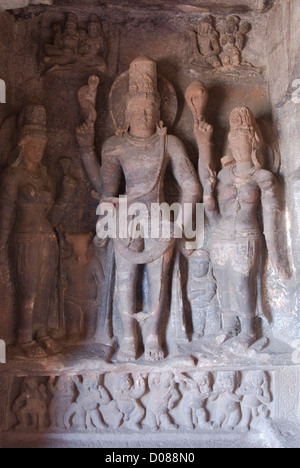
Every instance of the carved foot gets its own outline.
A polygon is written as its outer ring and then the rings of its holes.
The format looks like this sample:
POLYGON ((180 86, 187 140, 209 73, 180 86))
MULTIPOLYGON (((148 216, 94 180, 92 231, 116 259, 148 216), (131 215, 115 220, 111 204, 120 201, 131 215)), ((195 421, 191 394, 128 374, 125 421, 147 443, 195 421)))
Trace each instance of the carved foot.
POLYGON ((146 341, 145 348, 145 359, 148 361, 157 361, 161 360, 165 358, 165 355, 159 343, 159 341, 158 337, 157 337, 151 336, 153 337, 149 337, 146 341))
POLYGON ((121 345, 120 349, 118 353, 118 361, 124 362, 128 362, 135 361, 136 359, 136 342, 135 338, 124 338, 121 345))
POLYGON ((26 357, 35 359, 48 357, 47 356, 47 354, 42 348, 39 344, 34 341, 32 341, 32 342, 20 345, 20 347, 23 353, 26 357))
POLYGON ((242 333, 238 335, 237 340, 237 344, 242 347, 246 349, 249 349, 256 341, 256 335, 253 335, 242 333))
POLYGON ((39 339, 38 342, 42 348, 43 348, 47 351, 52 354, 57 354, 61 352, 62 351, 62 347, 49 337, 46 337, 39 339))
POLYGON ((215 341, 218 346, 220 346, 227 342, 228 341, 235 336, 233 333, 226 332, 224 331, 215 338, 215 341))

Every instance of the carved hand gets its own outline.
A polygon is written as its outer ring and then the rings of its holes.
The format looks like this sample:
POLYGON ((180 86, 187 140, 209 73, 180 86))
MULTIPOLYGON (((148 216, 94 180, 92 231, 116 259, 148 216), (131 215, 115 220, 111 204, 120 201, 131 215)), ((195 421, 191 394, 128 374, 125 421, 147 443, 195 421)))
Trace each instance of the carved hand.
POLYGON ((212 141, 213 131, 213 126, 209 124, 202 118, 201 120, 199 119, 195 120, 194 125, 194 133, 197 143, 199 147, 202 146, 210 145, 212 141))
POLYGON ((94 145, 95 137, 95 130, 94 123, 90 122, 85 122, 85 123, 76 129, 76 135, 78 143, 81 149, 82 148, 86 148, 91 147, 94 145))
POLYGON ((275 256, 270 256, 270 261, 271 265, 274 269, 280 278, 284 280, 290 279, 292 275, 290 267, 287 260, 282 261, 281 259, 277 258, 276 259, 277 255, 273 255, 275 256))
POLYGON ((64 190, 69 191, 73 191, 75 190, 77 186, 77 182, 72 176, 68 175, 66 175, 63 180, 63 184, 64 190))
POLYGON ((214 193, 217 182, 217 174, 209 168, 208 169, 210 176, 207 178, 205 188, 204 186, 204 191, 205 195, 212 194, 214 193))

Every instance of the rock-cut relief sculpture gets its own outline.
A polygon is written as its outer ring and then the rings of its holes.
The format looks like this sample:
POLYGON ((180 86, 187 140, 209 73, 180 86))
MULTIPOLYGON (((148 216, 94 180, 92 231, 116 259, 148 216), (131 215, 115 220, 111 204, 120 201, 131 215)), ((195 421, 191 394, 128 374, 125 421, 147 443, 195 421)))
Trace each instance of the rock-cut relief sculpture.
POLYGON ((270 389, 269 378, 268 374, 263 371, 255 370, 257 371, 249 371, 245 373, 242 384, 237 393, 243 396, 241 404, 242 417, 241 424, 241 429, 244 433, 251 429, 258 429, 262 423, 268 422, 270 413, 269 405, 272 401, 272 397, 270 389))
POLYGON ((87 375, 89 376, 75 377, 73 379, 79 393, 76 400, 65 413, 64 420, 64 424, 67 428, 74 427, 79 430, 87 430, 92 431, 106 428, 107 426, 103 418, 101 411, 102 406, 106 406, 112 401, 108 391, 101 382, 102 376, 96 375, 87 375))
POLYGON ((211 397, 213 389, 213 378, 210 372, 194 372, 191 377, 180 376, 180 390, 183 396, 180 405, 183 419, 186 427, 192 430, 195 429, 206 429, 210 427, 210 414, 207 408, 207 400, 211 397))
POLYGON ((46 124, 46 110, 41 106, 29 106, 25 112, 25 119, 19 141, 20 155, 16 162, 4 171, 1 178, 0 195, 0 229, 1 261, 2 263, 6 252, 10 251, 10 257, 16 294, 16 338, 17 352, 22 356, 37 358, 47 357, 47 355, 59 352, 61 348, 50 336, 49 322, 52 308, 51 303, 55 290, 59 256, 57 236, 53 228, 59 224, 62 215, 71 198, 76 185, 71 176, 64 176, 62 193, 55 203, 55 187, 42 162, 47 141, 46 124))
POLYGON ((224 21, 217 19, 210 15, 205 15, 202 18, 198 27, 189 31, 190 37, 190 62, 193 67, 200 68, 204 71, 210 71, 216 73, 228 73, 241 75, 243 72, 250 77, 254 74, 258 74, 262 72, 264 68, 255 67, 244 59, 244 50, 247 40, 247 35, 251 29, 251 24, 246 21, 242 21, 240 17, 236 15, 229 15, 224 21))
MULTIPOLYGON (((272 173, 263 169, 263 144, 258 126, 251 111, 244 107, 234 109, 231 114, 229 140, 231 154, 223 160, 226 165, 216 177, 212 142, 213 128, 207 125, 203 116, 203 103, 207 98, 203 92, 203 84, 195 82, 188 89, 186 93, 187 102, 194 116, 194 132, 199 148, 199 174, 204 190, 204 200, 206 213, 213 229, 213 235, 210 249, 214 276, 217 282, 219 299, 223 318, 223 330, 217 338, 217 344, 221 345, 232 338, 244 348, 248 348, 258 340, 256 327, 258 282, 260 274, 265 242, 267 246, 270 261, 277 273, 285 278, 289 276, 288 260, 284 256, 281 244, 283 240, 281 226, 281 216, 278 195, 278 182, 272 173), (263 220, 263 233, 260 224, 260 212, 263 220)), ((260 349, 268 343, 268 339, 262 339, 258 345, 260 349)))
POLYGON ((47 389, 52 397, 49 408, 50 424, 50 428, 54 430, 58 429, 62 431, 68 428, 65 422, 65 418, 66 414, 69 410, 74 400, 75 396, 75 385, 72 377, 66 374, 57 377, 49 377, 47 389))
POLYGON ((178 390, 175 375, 170 372, 155 373, 155 372, 148 375, 148 385, 150 392, 150 397, 147 404, 147 410, 144 424, 154 430, 160 429, 171 430, 177 427, 170 413, 170 411, 174 409, 180 400, 181 396, 178 390))
MULTIPOLYGON (((152 203, 162 203, 164 199, 162 194, 167 166, 170 167, 182 191, 181 203, 194 203, 199 201, 200 189, 196 173, 180 140, 168 134, 160 119, 160 107, 170 121, 172 110, 165 112, 167 99, 162 99, 158 91, 157 64, 147 57, 140 57, 132 62, 130 70, 118 78, 112 89, 111 95, 112 111, 115 121, 120 122, 118 134, 105 142, 102 151, 102 185, 100 174, 100 166, 95 155, 94 146, 95 133, 93 124, 87 122, 77 130, 77 137, 81 150, 82 160, 88 174, 97 191, 102 194, 101 203, 105 212, 105 207, 114 205, 118 214, 119 204, 120 185, 123 173, 126 180, 129 211, 132 204, 143 203, 147 208, 146 213, 138 218, 144 231, 149 229, 148 221, 152 203)), ((164 358, 163 339, 161 326, 167 292, 168 277, 174 242, 172 234, 166 239, 160 233, 156 239, 132 235, 126 232, 125 239, 118 235, 114 242, 116 265, 118 303, 123 325, 123 335, 118 355, 119 361, 131 361, 136 359, 142 343, 138 342, 137 328, 140 321, 144 323, 144 339, 145 359, 155 361, 164 358), (143 308, 148 313, 140 315, 136 313, 136 295, 138 264, 147 265, 149 292, 149 303, 143 308)), ((166 80, 160 80, 163 90, 167 91, 174 103, 174 90, 166 80)))
POLYGON ((102 292, 104 281, 104 275, 102 265, 98 257, 93 252, 93 247, 91 243, 93 237, 93 233, 65 233, 66 242, 72 247, 72 254, 63 260, 64 278, 65 287, 64 292, 64 307, 66 334, 67 341, 76 341, 83 337, 87 341, 91 341, 95 335, 97 324, 98 315, 101 305, 102 292))
POLYGON ((201 68, 208 69, 219 69, 222 65, 219 56, 221 52, 221 48, 219 39, 219 35, 214 26, 214 18, 210 15, 206 15, 201 19, 200 24, 196 31, 190 31, 191 39, 193 47, 192 52, 191 63, 201 68))
POLYGON ((240 376, 239 372, 229 371, 223 371, 217 373, 211 399, 214 402, 212 414, 212 420, 213 428, 216 429, 234 430, 240 422, 242 417, 240 403, 242 401, 242 397, 237 392, 240 376))
POLYGON ((32 430, 41 431, 45 430, 49 426, 48 413, 48 406, 47 402, 48 398, 46 390, 47 388, 45 384, 40 382, 38 378, 28 377, 23 380, 20 394, 13 404, 13 411, 18 421, 16 428, 18 430, 27 431, 28 429, 32 430))
POLYGON ((83 29, 79 29, 78 18, 75 14, 69 12, 63 29, 61 23, 54 23, 52 27, 54 34, 54 40, 52 44, 45 44, 46 55, 44 61, 48 68, 48 71, 71 70, 75 67, 78 69, 93 69, 102 73, 107 73, 107 66, 105 61, 107 53, 107 43, 103 31, 102 24, 99 17, 95 14, 91 15, 88 24, 87 30, 83 29))

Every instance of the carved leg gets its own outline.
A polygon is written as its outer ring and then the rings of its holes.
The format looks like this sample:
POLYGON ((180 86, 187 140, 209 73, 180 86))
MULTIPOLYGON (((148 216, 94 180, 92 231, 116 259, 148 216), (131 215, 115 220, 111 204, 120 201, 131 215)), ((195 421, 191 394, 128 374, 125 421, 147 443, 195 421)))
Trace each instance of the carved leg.
POLYGON ((213 269, 215 278, 216 278, 218 289, 218 295, 221 309, 222 313, 223 323, 223 329, 219 335, 216 340, 217 344, 220 345, 224 343, 231 338, 237 335, 237 316, 234 315, 232 311, 230 285, 229 277, 231 276, 231 269, 229 269, 225 266, 214 265, 213 269))
POLYGON ((35 332, 33 328, 34 324, 34 314, 38 292, 39 272, 39 262, 40 258, 39 251, 39 246, 26 245, 26 243, 15 243, 12 250, 13 254, 14 272, 14 279, 16 288, 17 306, 18 319, 17 322, 17 340, 16 344, 20 346, 24 354, 30 358, 42 358, 48 356, 45 352, 34 340, 34 336, 35 332))
POLYGON ((38 281, 38 294, 35 311, 37 326, 36 338, 38 342, 45 350, 51 354, 59 353, 62 347, 49 337, 49 321, 51 312, 51 301, 54 293, 56 282, 56 276, 58 267, 59 253, 57 240, 49 241, 48 240, 43 242, 39 248, 40 250, 39 256, 40 258, 40 263, 37 272, 39 276, 38 281))
POLYGON ((242 404, 241 406, 242 414, 241 428, 242 432, 247 432, 249 431, 252 418, 252 409, 242 404))
POLYGON ((121 361, 132 361, 136 359, 137 351, 137 344, 136 321, 134 315, 136 311, 136 297, 137 275, 137 266, 132 264, 123 258, 116 251, 117 281, 118 305, 122 319, 123 327, 123 340, 118 355, 118 359, 121 361))
POLYGON ((168 278, 171 260, 173 252, 171 250, 165 254, 162 258, 148 265, 147 269, 149 285, 149 293, 151 316, 147 325, 147 336, 145 340, 145 360, 157 361, 165 358, 165 356, 160 342, 161 340, 160 334, 161 319, 163 314, 165 302, 166 290, 168 286, 168 278))
POLYGON ((229 414, 226 423, 225 429, 227 430, 231 430, 235 429, 240 422, 241 420, 241 413, 240 409, 236 409, 236 410, 229 414))
POLYGON ((66 335, 67 341, 73 342, 74 341, 78 341, 80 337, 82 329, 82 313, 80 305, 77 304, 65 298, 64 307, 65 318, 66 326, 65 324, 66 335))
POLYGON ((148 408, 147 411, 145 422, 145 425, 150 427, 153 430, 157 430, 158 428, 157 419, 156 421, 156 416, 153 412, 153 411, 148 408))
POLYGON ((238 312, 241 324, 241 333, 238 338, 239 343, 248 348, 256 341, 256 334, 254 324, 256 314, 257 298, 257 280, 258 268, 254 268, 247 276, 237 272, 234 273, 233 280, 235 296, 238 307, 238 312))
POLYGON ((203 428, 207 426, 208 421, 208 417, 207 412, 204 408, 200 408, 196 411, 197 417, 197 422, 196 426, 200 427, 198 428, 203 428))
POLYGON ((86 338, 89 340, 93 338, 95 334, 97 322, 97 317, 99 306, 96 304, 92 305, 87 306, 84 312, 84 318, 85 326, 86 338))
POLYGON ((91 412, 91 419, 94 426, 98 429, 104 429, 108 426, 102 422, 100 414, 98 410, 95 410, 91 412))
POLYGON ((184 403, 182 406, 182 411, 185 422, 185 426, 189 429, 193 430, 195 426, 195 416, 194 412, 189 405, 184 403))
POLYGON ((145 416, 145 412, 144 408, 137 403, 136 403, 134 409, 130 415, 129 419, 126 424, 126 427, 135 431, 140 430, 140 425, 145 416))

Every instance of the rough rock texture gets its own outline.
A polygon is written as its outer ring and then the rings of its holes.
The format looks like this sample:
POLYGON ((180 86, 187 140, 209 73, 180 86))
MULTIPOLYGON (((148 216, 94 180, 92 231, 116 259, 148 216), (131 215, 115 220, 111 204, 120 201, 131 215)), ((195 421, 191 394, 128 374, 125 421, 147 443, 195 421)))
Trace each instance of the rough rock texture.
POLYGON ((53 0, 1 0, 0 3, 0 11, 3 10, 9 10, 23 8, 27 7, 29 5, 51 5, 53 4, 53 0))
MULTIPOLYGON (((20 115, 28 104, 43 104, 47 112, 47 128, 49 140, 44 160, 59 195, 64 173, 59 161, 69 167, 77 181, 78 194, 71 200, 64 218, 63 229, 78 232, 85 223, 95 223, 95 210, 99 197, 92 189, 82 168, 75 130, 83 121, 78 100, 78 91, 87 84, 90 73, 98 73, 100 80, 96 103, 96 149, 99 160, 103 143, 115 133, 109 110, 108 99, 110 88, 117 76, 126 71, 133 60, 142 53, 148 55, 158 64, 158 72, 174 85, 178 99, 179 114, 169 132, 183 140, 192 162, 197 165, 198 157, 191 114, 184 100, 185 89, 195 80, 203 81, 209 92, 207 119, 214 127, 214 144, 216 159, 219 169, 221 157, 228 154, 227 139, 229 116, 235 106, 248 106, 253 111, 269 149, 267 167, 277 174, 285 189, 285 202, 289 255, 293 270, 292 279, 282 280, 270 269, 265 273, 263 289, 259 291, 259 317, 256 328, 270 340, 264 350, 241 350, 234 341, 225 348, 211 344, 220 327, 220 311, 216 298, 209 304, 207 325, 204 340, 195 333, 193 341, 187 342, 182 316, 182 292, 178 291, 180 277, 173 277, 172 305, 166 308, 166 342, 169 358, 158 363, 146 362, 142 356, 137 361, 123 364, 112 358, 116 349, 110 346, 76 344, 65 348, 64 353, 36 361, 17 358, 9 353, 9 364, 0 368, 0 412, 1 446, 6 447, 135 447, 278 448, 299 446, 300 399, 299 394, 299 320, 300 240, 298 143, 300 138, 299 105, 295 100, 293 81, 300 79, 299 56, 299 0, 262 1, 258 0, 190 1, 149 0, 100 2, 95 0, 61 0, 44 2, 12 1, 0 3, 3 8, 17 11, 0 13, 0 76, 7 84, 7 105, 0 105, 1 134, 0 159, 1 169, 14 162, 18 154, 16 148, 20 115), (244 23, 251 23, 242 52, 244 67, 220 71, 199 67, 193 60, 192 42, 188 31, 196 32, 203 15, 209 11, 213 15, 214 28, 221 33, 227 14, 238 13, 244 23), (107 69, 104 73, 68 59, 66 65, 50 70, 46 62, 46 45, 55 46, 53 23, 64 26, 67 12, 77 15, 81 34, 85 36, 90 15, 97 12, 103 24, 103 35, 108 42, 107 69), (221 389, 229 385, 227 396, 221 389), (65 422, 61 418, 64 413, 69 415, 65 422), (149 436, 149 425, 154 431, 149 436)), ((0 338, 12 344, 16 336, 14 293, 8 269, 0 268, 0 338)), ((114 299, 112 327, 116 339, 123 337, 119 307, 114 299)), ((201 324, 196 303, 195 310, 188 310, 188 326, 193 321, 194 330, 201 324)), ((60 304, 53 302, 53 324, 59 322, 63 299, 60 295, 60 304)), ((71 264, 71 247, 61 235, 64 259, 71 264)), ((139 312, 148 289, 144 286, 139 289, 139 312)), ((168 180, 169 195, 175 199, 174 183, 168 180)))

